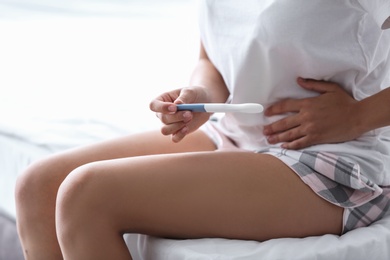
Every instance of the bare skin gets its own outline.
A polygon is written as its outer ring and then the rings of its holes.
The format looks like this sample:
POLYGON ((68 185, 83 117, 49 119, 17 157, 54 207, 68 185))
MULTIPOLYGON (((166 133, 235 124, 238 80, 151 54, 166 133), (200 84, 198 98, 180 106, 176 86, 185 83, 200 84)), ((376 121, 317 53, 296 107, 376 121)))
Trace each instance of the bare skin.
POLYGON ((217 237, 262 240, 280 237, 301 237, 331 233, 338 235, 341 231, 342 209, 328 203, 320 198, 293 173, 288 167, 272 156, 243 152, 215 152, 214 144, 201 132, 196 132, 177 144, 157 131, 106 142, 62 153, 33 165, 18 183, 18 222, 20 234, 27 259, 102 259, 131 259, 121 235, 126 232, 141 233, 165 237, 186 238, 217 237), (27 186, 38 173, 41 177, 30 190, 27 186), (157 154, 150 156, 136 156, 136 155, 157 154), (184 152, 180 154, 166 154, 184 152))

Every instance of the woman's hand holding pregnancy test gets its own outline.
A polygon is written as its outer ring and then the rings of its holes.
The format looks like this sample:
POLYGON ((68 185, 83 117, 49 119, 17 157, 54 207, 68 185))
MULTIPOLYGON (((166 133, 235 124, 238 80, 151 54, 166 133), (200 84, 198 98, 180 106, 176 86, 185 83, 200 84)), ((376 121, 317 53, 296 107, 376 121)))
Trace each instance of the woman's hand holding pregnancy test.
POLYGON ((223 113, 227 112, 246 113, 259 113, 263 112, 263 106, 259 104, 255 103, 232 104, 218 103, 195 103, 193 104, 177 104, 177 111, 182 111, 186 110, 194 112, 199 112, 216 113, 220 112, 223 113))

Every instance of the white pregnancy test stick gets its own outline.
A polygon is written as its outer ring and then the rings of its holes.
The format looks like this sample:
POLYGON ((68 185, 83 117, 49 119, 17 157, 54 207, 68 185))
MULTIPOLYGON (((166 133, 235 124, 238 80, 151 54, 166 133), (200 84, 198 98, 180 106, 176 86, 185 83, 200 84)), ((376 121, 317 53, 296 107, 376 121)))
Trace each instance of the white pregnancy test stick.
POLYGON ((227 112, 250 113, 260 113, 263 111, 263 107, 261 104, 253 103, 234 104, 216 103, 206 103, 198 104, 200 103, 192 104, 177 104, 177 109, 178 111, 187 110, 195 112, 206 112, 210 113, 227 112))

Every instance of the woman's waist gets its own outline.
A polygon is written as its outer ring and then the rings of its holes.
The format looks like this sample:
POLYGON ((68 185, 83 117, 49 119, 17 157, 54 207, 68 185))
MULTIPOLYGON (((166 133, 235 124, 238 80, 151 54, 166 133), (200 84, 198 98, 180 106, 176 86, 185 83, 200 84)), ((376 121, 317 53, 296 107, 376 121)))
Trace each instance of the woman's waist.
MULTIPOLYGON (((365 133, 360 137, 350 141, 339 143, 320 144, 307 147, 300 151, 326 152, 334 154, 348 159, 352 162, 357 163, 361 167, 362 173, 374 182, 380 185, 390 185, 390 129, 384 128, 365 133)), ((269 149, 278 149, 282 150, 281 143, 275 144, 269 144, 267 137, 263 134, 263 130, 266 120, 258 120, 262 123, 256 124, 242 124, 242 121, 232 121, 228 117, 224 117, 217 123, 216 127, 233 142, 238 148, 250 151, 257 151, 269 149)))

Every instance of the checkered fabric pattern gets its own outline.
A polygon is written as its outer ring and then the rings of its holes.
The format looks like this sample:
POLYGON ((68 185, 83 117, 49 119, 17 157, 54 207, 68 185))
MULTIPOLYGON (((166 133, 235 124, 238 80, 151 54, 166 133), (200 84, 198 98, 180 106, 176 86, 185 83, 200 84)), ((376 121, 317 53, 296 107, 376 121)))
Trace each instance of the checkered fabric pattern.
POLYGON ((372 182, 365 176, 361 174, 359 165, 349 161, 342 157, 330 153, 310 151, 296 151, 273 148, 258 152, 271 154, 279 158, 292 168, 311 189, 323 198, 332 203, 341 207, 345 208, 343 232, 344 233, 356 228, 367 226, 390 213, 390 186, 382 187, 372 182))

